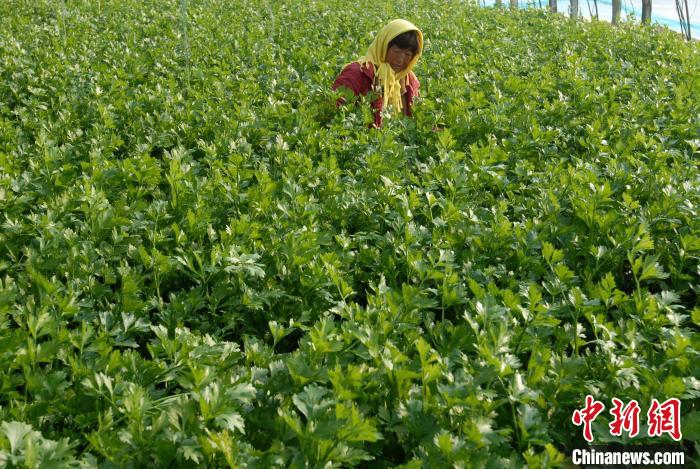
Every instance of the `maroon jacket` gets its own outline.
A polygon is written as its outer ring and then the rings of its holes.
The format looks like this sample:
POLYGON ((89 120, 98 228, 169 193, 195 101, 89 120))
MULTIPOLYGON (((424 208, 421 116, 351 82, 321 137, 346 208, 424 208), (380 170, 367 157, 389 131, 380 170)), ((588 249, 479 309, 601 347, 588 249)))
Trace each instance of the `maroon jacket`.
MULTIPOLYGON (((372 88, 375 72, 373 66, 364 67, 359 62, 353 62, 345 67, 332 85, 333 90, 343 86, 353 91, 356 96, 361 95, 366 95, 372 88)), ((412 106, 414 97, 419 96, 419 91, 420 83, 413 74, 409 74, 405 94, 406 100, 403 109, 403 113, 408 116, 412 116, 412 106)), ((381 112, 383 105, 381 96, 370 104, 374 110, 374 123, 375 127, 381 127, 382 123, 381 112)), ((337 105, 344 104, 343 98, 339 98, 337 105)))

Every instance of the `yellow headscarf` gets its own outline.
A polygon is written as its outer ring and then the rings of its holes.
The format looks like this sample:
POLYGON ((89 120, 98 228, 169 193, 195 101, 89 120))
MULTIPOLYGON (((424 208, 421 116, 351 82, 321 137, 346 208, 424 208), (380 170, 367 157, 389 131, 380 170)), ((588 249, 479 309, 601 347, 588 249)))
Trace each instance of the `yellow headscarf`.
POLYGON ((423 47, 423 39, 422 32, 411 22, 397 18, 389 23, 380 30, 365 55, 356 61, 366 66, 371 62, 375 67, 375 77, 383 89, 383 98, 384 106, 390 105, 399 114, 402 110, 402 82, 405 86, 407 75, 413 74, 412 70, 421 55, 423 47), (416 31, 418 38, 418 50, 407 67, 399 73, 395 73, 389 64, 384 61, 390 43, 396 36, 409 31, 416 31))

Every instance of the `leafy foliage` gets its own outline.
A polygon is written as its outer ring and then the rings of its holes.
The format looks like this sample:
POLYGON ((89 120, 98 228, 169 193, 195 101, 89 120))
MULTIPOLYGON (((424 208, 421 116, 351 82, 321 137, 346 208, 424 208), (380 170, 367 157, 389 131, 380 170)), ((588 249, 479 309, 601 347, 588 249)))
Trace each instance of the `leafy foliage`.
MULTIPOLYGON (((684 445, 698 448, 700 191, 700 50, 672 33, 627 25, 614 29, 603 23, 578 23, 536 11, 502 12, 438 0, 421 3, 348 2, 102 1, 5 1, 0 31, 0 462, 17 467, 127 466, 335 467, 356 465, 378 467, 544 467, 564 464, 566 452, 584 443, 569 421, 587 393, 603 401, 679 397, 683 403, 684 445), (335 109, 330 84, 343 65, 362 53, 378 28, 390 17, 407 17, 423 29, 427 47, 416 71, 423 85, 414 120, 388 119, 381 130, 366 129, 371 117, 367 103, 335 109)), ((610 439, 603 414, 594 427, 595 436, 610 439)))

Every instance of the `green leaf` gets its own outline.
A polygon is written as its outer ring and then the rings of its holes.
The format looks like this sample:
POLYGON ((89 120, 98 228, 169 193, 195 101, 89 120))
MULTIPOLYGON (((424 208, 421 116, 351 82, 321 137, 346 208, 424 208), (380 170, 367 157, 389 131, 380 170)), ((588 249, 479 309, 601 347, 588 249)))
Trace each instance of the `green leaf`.
POLYGON ((29 425, 22 422, 12 421, 10 422, 3 422, 1 427, 3 433, 8 440, 10 445, 11 453, 14 454, 24 447, 24 441, 25 437, 32 432, 32 427, 29 425))
POLYGON ((341 440, 353 442, 365 441, 374 442, 379 440, 383 437, 368 418, 360 413, 355 405, 347 406, 339 404, 336 407, 336 418, 344 423, 338 432, 338 436, 341 440))
POLYGON ((220 424, 222 428, 228 429, 232 431, 238 430, 243 434, 245 434, 245 422, 242 416, 235 412, 230 412, 221 414, 216 417, 216 421, 220 424))
POLYGON ((241 383, 231 388, 226 390, 226 394, 227 398, 244 403, 249 403, 255 398, 256 394, 256 389, 252 384, 248 383, 241 383))
POLYGON ((643 265, 639 279, 641 281, 651 279, 665 279, 669 277, 669 274, 665 272, 662 266, 657 262, 658 258, 655 256, 648 256, 644 258, 643 265))
POLYGON ((680 398, 686 390, 685 385, 683 381, 680 377, 674 376, 668 376, 664 381, 662 389, 665 397, 669 398, 674 397, 680 398))
POLYGON ((303 392, 293 396, 293 401, 298 410, 309 420, 313 420, 321 415, 323 412, 334 404, 333 399, 323 399, 329 393, 328 389, 312 384, 305 387, 303 392))
POLYGON ((552 265, 563 260, 563 251, 554 248, 554 246, 550 243, 546 241, 542 243, 542 253, 543 257, 548 264, 552 265))

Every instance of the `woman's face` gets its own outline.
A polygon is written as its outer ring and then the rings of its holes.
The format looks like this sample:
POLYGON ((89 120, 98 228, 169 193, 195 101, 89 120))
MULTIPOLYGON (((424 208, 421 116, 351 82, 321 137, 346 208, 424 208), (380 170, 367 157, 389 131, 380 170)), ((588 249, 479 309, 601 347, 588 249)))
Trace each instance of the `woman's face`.
POLYGON ((385 62, 391 66, 395 73, 397 73, 406 69, 413 58, 413 52, 409 49, 403 49, 397 46, 393 45, 388 48, 385 59, 385 62))

